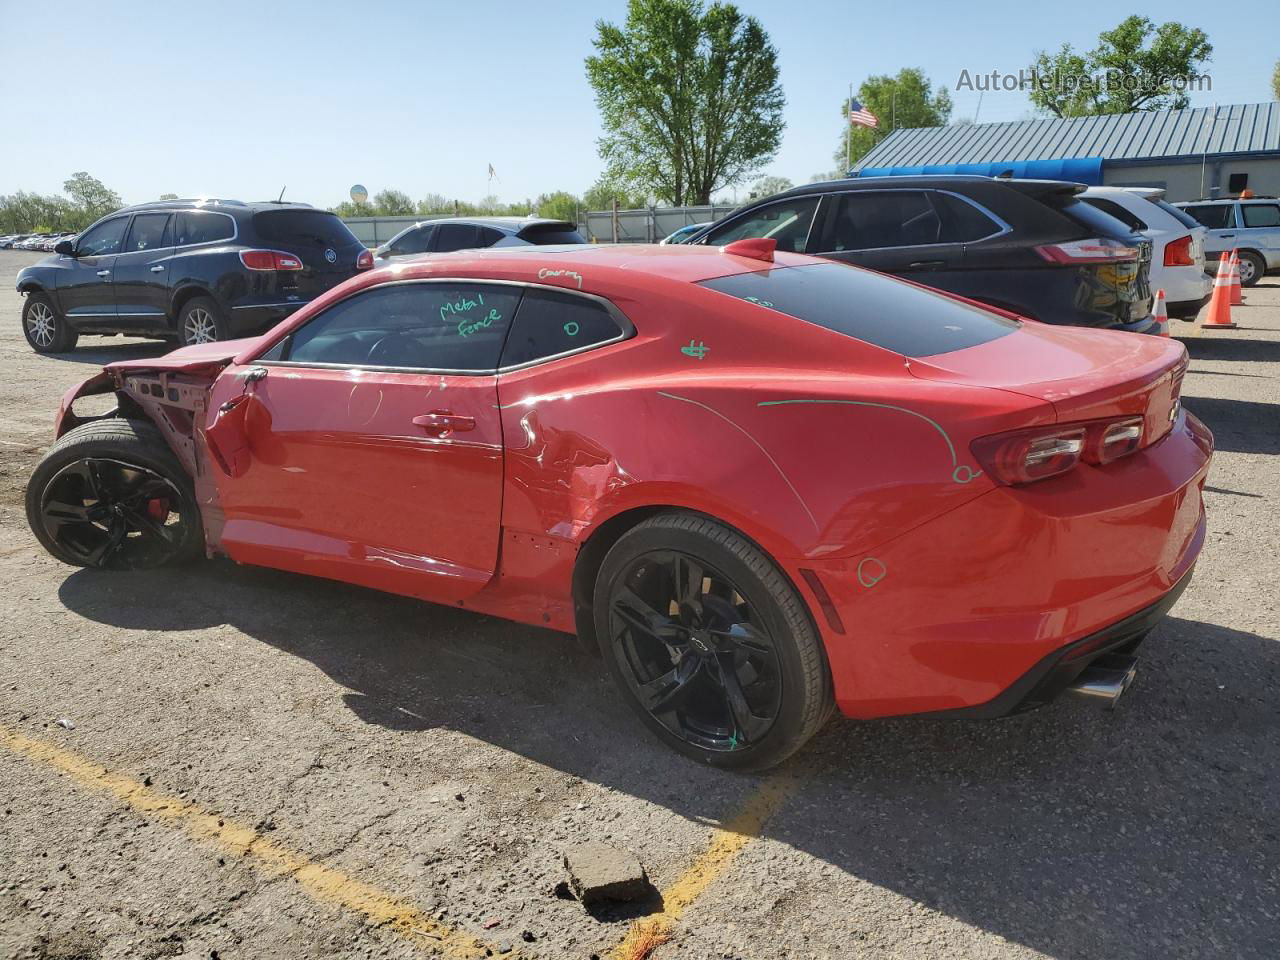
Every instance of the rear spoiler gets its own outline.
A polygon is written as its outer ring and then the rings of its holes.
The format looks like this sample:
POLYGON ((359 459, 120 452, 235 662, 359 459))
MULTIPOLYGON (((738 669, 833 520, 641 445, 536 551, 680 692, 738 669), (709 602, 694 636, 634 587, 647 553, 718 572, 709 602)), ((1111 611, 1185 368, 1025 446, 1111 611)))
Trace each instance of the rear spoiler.
POLYGON ((1011 178, 1000 180, 1006 185, 1033 198, 1048 198, 1065 199, 1079 194, 1087 189, 1087 185, 1080 183, 1064 181, 1020 179, 1011 178))
POLYGON ((516 235, 519 239, 524 239, 533 234, 544 232, 576 231, 578 228, 576 224, 565 221, 554 221, 540 220, 521 227, 516 235))

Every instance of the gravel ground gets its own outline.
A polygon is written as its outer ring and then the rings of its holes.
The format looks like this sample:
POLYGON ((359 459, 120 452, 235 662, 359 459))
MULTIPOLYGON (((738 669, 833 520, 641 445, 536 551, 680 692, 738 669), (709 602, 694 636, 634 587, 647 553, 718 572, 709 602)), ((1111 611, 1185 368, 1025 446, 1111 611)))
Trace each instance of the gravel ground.
MULTIPOLYGON (((1184 402, 1214 430, 1219 445, 1209 485, 1210 534, 1194 583, 1144 647, 1138 683, 1111 715, 1074 700, 1005 722, 833 722, 785 774, 790 791, 756 837, 735 834, 778 782, 706 771, 658 747, 613 694, 600 666, 561 635, 304 577, 213 562, 177 572, 99 575, 59 565, 29 535, 21 504, 27 474, 47 443, 59 395, 106 361, 166 350, 146 341, 86 338, 71 357, 36 357, 21 338, 18 295, 0 294, 0 705, 0 956, 58 958, 261 958, 466 956, 470 937, 529 958, 609 956, 633 919, 624 913, 591 914, 555 893, 564 845, 597 839, 633 850, 667 898, 669 939, 654 958, 1275 958, 1280 937, 1280 742, 1275 692, 1280 685, 1276 488, 1280 435, 1280 282, 1272 278, 1250 292, 1236 331, 1186 338, 1192 361, 1184 402)), ((0 251, 0 291, 35 256, 0 251)))

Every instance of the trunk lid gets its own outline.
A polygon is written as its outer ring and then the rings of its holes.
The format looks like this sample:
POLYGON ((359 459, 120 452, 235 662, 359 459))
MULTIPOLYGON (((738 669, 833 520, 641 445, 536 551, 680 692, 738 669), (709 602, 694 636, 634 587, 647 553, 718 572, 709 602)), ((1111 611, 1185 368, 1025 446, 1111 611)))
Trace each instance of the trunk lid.
POLYGON ((1185 347, 1171 339, 1120 332, 1090 330, 1027 322, 1016 333, 966 349, 909 361, 909 371, 919 379, 995 388, 1051 403, 1059 423, 1115 417, 1143 415, 1144 419, 1144 447, 1166 435, 1176 417, 1181 384, 1188 364, 1185 347))
POLYGON ((301 259, 304 268, 299 271, 276 271, 280 294, 306 300, 312 299, 357 274, 357 257, 366 249, 339 217, 326 211, 303 208, 284 208, 277 210, 267 210, 255 214, 253 218, 254 231, 262 247, 294 254, 301 259))

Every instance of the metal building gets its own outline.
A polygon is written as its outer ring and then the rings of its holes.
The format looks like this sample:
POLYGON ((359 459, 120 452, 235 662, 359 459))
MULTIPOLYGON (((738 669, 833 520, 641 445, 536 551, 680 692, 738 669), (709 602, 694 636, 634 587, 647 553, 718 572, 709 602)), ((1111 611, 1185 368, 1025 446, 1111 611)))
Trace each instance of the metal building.
POLYGON ((1248 188, 1258 195, 1280 196, 1280 102, 1263 103, 1060 119, 1056 118, 895 130, 857 163, 852 175, 875 176, 933 173, 969 173, 1067 179, 1093 184, 1164 187, 1170 200, 1233 196, 1248 188))

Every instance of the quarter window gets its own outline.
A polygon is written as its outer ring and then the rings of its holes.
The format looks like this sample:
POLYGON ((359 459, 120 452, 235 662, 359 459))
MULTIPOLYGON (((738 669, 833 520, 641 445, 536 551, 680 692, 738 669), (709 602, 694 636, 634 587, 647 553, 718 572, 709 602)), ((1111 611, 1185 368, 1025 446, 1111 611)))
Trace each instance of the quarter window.
POLYGON ((820 198, 811 196, 778 201, 748 214, 710 233, 705 242, 714 245, 724 245, 740 239, 757 238, 775 238, 777 250, 788 252, 805 252, 808 237, 820 198))
POLYGON ((973 242, 993 235, 1000 232, 1002 228, 1000 224, 976 205, 953 195, 936 191, 930 193, 930 197, 939 213, 942 223, 939 240, 943 242, 956 243, 973 242))
POLYGON ((168 246, 168 227, 170 215, 166 213, 136 215, 129 230, 128 237, 124 245, 123 252, 136 252, 168 246))
POLYGON ((176 214, 175 245, 182 246, 213 242, 231 238, 235 232, 233 220, 229 217, 218 213, 195 211, 186 211, 176 214))
POLYGON ((1246 227, 1273 227, 1280 226, 1280 205, 1270 204, 1243 204, 1242 209, 1243 219, 1246 227))
POLYGON ((80 237, 76 247, 78 256, 94 256, 115 254, 119 251, 129 217, 118 217, 95 226, 80 237))
POLYGON ((520 287, 481 284, 399 283, 366 290, 335 304, 294 333, 283 357, 290 362, 473 372, 486 372, 496 370, 511 321, 520 297, 520 287))
POLYGON ((619 338, 624 332, 604 305, 592 299, 559 292, 528 290, 521 302, 502 357, 501 367, 508 367, 544 359, 619 338))
POLYGON ((1183 208, 1201 224, 1210 229, 1223 229, 1234 226, 1234 219, 1231 215, 1233 210, 1233 205, 1225 204, 1214 204, 1194 205, 1183 208))
POLYGON ((924 191, 880 191, 841 194, 829 234, 831 239, 827 245, 830 252, 933 244, 941 242, 941 220, 924 191))

